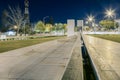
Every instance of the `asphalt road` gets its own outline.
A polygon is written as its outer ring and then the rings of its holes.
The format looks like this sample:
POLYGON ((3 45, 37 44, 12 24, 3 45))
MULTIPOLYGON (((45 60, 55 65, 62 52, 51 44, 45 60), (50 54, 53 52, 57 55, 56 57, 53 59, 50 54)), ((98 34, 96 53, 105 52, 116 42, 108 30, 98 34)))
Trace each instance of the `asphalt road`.
POLYGON ((87 48, 89 54, 92 60, 93 64, 96 69, 96 73, 97 72, 99 76, 98 76, 100 80, 120 80, 120 43, 114 42, 107 40, 102 39, 89 36, 85 35, 84 34, 84 38, 85 44, 87 48))
POLYGON ((40 44, 32 46, 19 49, 15 50, 14 50, 0 54, 0 80, 61 80, 62 77, 66 68, 71 57, 74 44, 75 44, 76 38, 65 38, 67 39, 57 40, 56 40, 40 44))

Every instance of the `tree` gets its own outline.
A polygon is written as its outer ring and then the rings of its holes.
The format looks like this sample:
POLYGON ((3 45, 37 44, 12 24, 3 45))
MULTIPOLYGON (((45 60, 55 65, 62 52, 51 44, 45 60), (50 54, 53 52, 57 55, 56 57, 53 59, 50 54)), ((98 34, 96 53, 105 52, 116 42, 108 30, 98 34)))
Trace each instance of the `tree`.
POLYGON ((62 23, 58 23, 57 26, 57 30, 64 30, 64 25, 62 23))
POLYGON ((14 8, 11 8, 9 5, 9 10, 7 12, 7 19, 10 25, 13 26, 14 29, 14 26, 17 26, 17 28, 16 31, 17 29, 17 34, 19 34, 19 31, 23 24, 23 21, 24 17, 22 13, 22 11, 19 6, 14 8))
POLYGON ((36 25, 35 26, 35 31, 38 32, 44 32, 45 30, 45 25, 42 21, 38 21, 36 25))
POLYGON ((7 11, 5 10, 3 10, 2 15, 1 19, 2 17, 2 26, 5 26, 6 28, 6 23, 8 26, 7 17, 7 11))
POLYGON ((90 27, 89 26, 85 26, 84 25, 83 30, 88 31, 90 31, 90 27))
POLYGON ((57 31, 64 30, 66 33, 67 29, 67 24, 57 23, 52 27, 53 32, 54 31, 56 30, 57 31))
POLYGON ((1 18, 2 23, 1 27, 1 31, 4 32, 5 32, 10 28, 8 26, 10 25, 7 20, 7 10, 3 10, 1 18))
POLYGON ((108 29, 106 30, 113 29, 117 28, 117 23, 112 20, 101 20, 99 23, 102 27, 108 29))
POLYGON ((67 32, 67 24, 63 24, 64 33, 67 32))
POLYGON ((52 24, 46 24, 45 27, 45 32, 51 32, 52 28, 52 24))
POLYGON ((49 18, 49 22, 47 23, 54 25, 54 20, 52 16, 49 18))

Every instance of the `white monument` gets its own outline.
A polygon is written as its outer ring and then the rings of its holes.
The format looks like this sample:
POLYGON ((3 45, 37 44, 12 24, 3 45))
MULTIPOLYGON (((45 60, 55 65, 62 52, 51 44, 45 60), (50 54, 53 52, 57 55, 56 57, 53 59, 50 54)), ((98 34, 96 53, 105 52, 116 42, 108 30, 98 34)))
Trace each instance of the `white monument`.
POLYGON ((74 35, 76 33, 74 33, 75 21, 74 19, 68 19, 67 22, 67 36, 69 37, 74 35))
POLYGON ((77 26, 79 27, 83 26, 83 20, 77 20, 77 26))
POLYGON ((84 26, 83 20, 77 20, 77 25, 78 29, 82 31, 83 26, 84 26))

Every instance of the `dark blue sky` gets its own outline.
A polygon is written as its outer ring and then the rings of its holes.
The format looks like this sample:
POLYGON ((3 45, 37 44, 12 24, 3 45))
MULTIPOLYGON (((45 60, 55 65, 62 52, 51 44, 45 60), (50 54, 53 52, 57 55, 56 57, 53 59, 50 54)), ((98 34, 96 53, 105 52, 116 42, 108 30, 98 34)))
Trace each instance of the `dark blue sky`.
MULTIPOLYGON (((55 22, 66 22, 67 19, 85 19, 86 17, 86 15, 92 14, 96 16, 96 20, 98 20, 103 19, 104 15, 105 8, 109 8, 110 7, 115 8, 117 13, 117 17, 119 17, 120 9, 120 0, 29 0, 30 4, 30 9, 29 7, 30 15, 31 22, 35 22, 39 20, 40 20, 44 19, 42 18, 46 16, 51 16, 53 17, 55 22)), ((12 6, 13 7, 17 6, 19 3, 19 5, 22 9, 23 11, 24 9, 24 0, 0 0, 0 15, 1 15, 3 10, 6 9, 8 9, 8 5, 12 6)))

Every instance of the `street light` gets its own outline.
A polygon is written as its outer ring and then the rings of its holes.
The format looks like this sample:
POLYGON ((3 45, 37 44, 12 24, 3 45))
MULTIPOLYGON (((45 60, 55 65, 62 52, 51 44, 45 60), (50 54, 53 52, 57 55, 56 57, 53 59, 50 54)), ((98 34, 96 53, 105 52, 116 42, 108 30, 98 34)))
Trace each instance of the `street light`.
POLYGON ((23 23, 24 27, 23 25, 24 29, 24 36, 26 33, 26 20, 24 20, 23 23))
POLYGON ((89 15, 91 16, 87 16, 87 19, 88 23, 91 23, 93 27, 94 30, 95 26, 94 23, 95 25, 95 20, 93 15, 89 15))
POLYGON ((109 17, 107 18, 110 19, 114 20, 114 26, 116 29, 116 24, 115 20, 116 18, 115 9, 111 9, 111 8, 107 10, 106 9, 105 15, 106 13, 105 17, 109 17))
POLYGON ((46 16, 44 17, 43 18, 43 23, 45 23, 45 19, 49 17, 50 16, 46 16))
POLYGON ((55 34, 56 36, 58 32, 57 31, 57 25, 59 24, 55 23, 55 34))
POLYGON ((111 8, 105 11, 105 17, 108 17, 108 19, 116 17, 115 16, 115 9, 111 9, 111 8))
POLYGON ((88 22, 92 22, 94 20, 94 16, 90 15, 91 16, 87 16, 87 20, 88 22))

